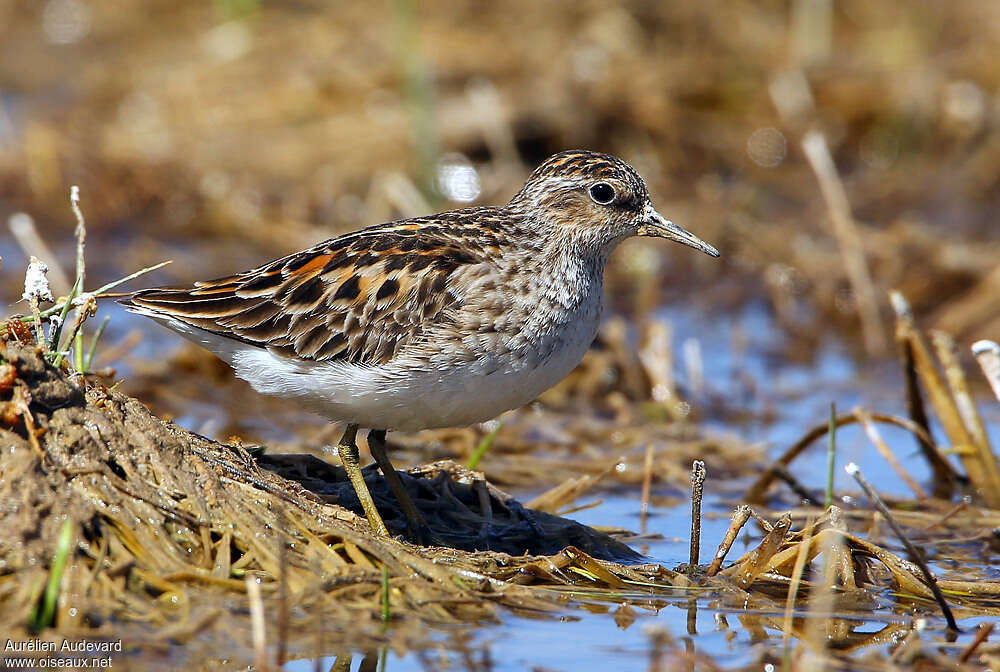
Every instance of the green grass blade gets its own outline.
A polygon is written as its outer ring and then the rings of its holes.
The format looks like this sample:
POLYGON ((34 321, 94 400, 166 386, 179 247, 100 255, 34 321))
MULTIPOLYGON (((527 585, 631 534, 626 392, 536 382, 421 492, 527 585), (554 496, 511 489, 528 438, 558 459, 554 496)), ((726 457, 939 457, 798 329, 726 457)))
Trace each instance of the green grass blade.
POLYGON ((71 307, 74 300, 80 293, 81 287, 79 278, 77 278, 66 301, 62 306, 60 314, 60 320, 57 326, 55 327, 49 348, 56 352, 54 363, 56 367, 60 366, 62 361, 62 350, 60 343, 63 327, 71 307))
POLYGON ((472 455, 467 462, 466 467, 471 470, 475 470, 480 462, 494 442, 495 438, 501 427, 501 423, 498 423, 480 442, 472 455))
POLYGON ((391 617, 390 596, 389 573, 388 567, 383 564, 381 570, 382 570, 381 591, 381 614, 383 623, 388 623, 391 617))
POLYGON ((52 625, 61 582, 72 547, 73 535, 73 525, 72 520, 68 519, 63 524, 58 541, 48 582, 45 589, 41 611, 35 622, 31 624, 31 628, 36 632, 52 625))
POLYGON ((151 266, 141 269, 129 275, 106 284, 91 293, 95 296, 98 296, 115 288, 131 280, 153 271, 157 270, 171 263, 173 260, 167 260, 151 266))
POLYGON ((74 354, 74 367, 77 373, 84 373, 84 367, 83 336, 83 329, 81 328, 75 333, 73 346, 74 354))
POLYGON ((104 319, 92 338, 84 363, 84 371, 90 371, 91 369, 93 360, 95 356, 98 343, 110 319, 110 315, 106 315, 104 319))

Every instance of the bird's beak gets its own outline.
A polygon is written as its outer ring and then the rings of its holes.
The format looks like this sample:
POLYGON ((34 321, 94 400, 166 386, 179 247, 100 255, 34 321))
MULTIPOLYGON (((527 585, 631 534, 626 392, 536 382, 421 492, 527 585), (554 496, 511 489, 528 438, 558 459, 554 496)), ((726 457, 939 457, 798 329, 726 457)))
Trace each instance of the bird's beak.
POLYGON ((642 216, 642 220, 637 233, 642 236, 662 237, 688 246, 699 250, 713 257, 720 257, 719 253, 715 248, 684 229, 667 220, 655 210, 652 206, 647 204, 642 216))

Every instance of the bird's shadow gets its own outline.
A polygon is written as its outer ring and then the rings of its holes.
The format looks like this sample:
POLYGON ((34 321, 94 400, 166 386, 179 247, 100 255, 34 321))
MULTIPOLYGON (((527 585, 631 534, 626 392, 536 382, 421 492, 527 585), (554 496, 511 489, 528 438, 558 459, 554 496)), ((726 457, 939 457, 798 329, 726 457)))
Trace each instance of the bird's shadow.
MULTIPOLYGON (((571 545, 596 558, 622 563, 637 563, 645 561, 643 556, 610 536, 574 521, 544 512, 527 509, 512 497, 486 482, 481 475, 449 460, 444 460, 398 472, 407 491, 427 523, 428 530, 435 544, 466 551, 493 551, 515 555, 552 555, 571 545)), ((264 454, 256 456, 261 467, 298 483, 327 502, 340 505, 363 517, 363 510, 343 468, 306 454, 264 454)), ((406 536, 406 519, 386 481, 374 464, 363 470, 366 483, 385 523, 393 536, 406 536)))

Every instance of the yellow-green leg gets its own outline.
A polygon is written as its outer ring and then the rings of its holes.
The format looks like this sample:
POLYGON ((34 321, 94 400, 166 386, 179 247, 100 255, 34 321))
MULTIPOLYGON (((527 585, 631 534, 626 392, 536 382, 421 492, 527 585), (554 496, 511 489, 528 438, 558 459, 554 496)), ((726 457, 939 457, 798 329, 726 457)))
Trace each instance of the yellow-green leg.
POLYGON ((369 449, 397 500, 406 519, 410 538, 420 543, 425 543, 428 535, 427 523, 407 492, 398 474, 391 463, 386 447, 386 432, 382 430, 370 430, 368 437, 369 449))
POLYGON ((389 536, 388 531, 377 509, 364 480, 361 471, 356 436, 358 425, 352 424, 347 427, 338 447, 338 454, 363 508, 366 516, 374 533, 381 536, 389 536))

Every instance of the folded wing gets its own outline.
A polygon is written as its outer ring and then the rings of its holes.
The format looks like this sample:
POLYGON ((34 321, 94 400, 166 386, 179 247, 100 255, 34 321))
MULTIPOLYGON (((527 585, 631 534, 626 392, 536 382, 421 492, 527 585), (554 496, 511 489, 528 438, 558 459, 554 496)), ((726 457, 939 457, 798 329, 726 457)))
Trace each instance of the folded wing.
MULTIPOLYGON (((161 288, 139 291, 123 302, 129 309, 165 321, 174 320, 186 326, 267 349, 278 354, 312 360, 378 365, 391 360, 403 344, 418 337, 427 327, 447 318, 450 311, 460 299, 460 293, 448 280, 457 269, 497 256, 499 245, 496 232, 484 226, 463 226, 461 219, 450 223, 431 218, 409 220, 369 228, 322 243, 308 250, 279 259, 252 270, 182 288, 161 288)), ((482 212, 475 218, 481 222, 485 218, 482 212)))

